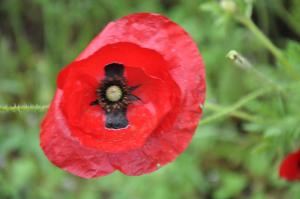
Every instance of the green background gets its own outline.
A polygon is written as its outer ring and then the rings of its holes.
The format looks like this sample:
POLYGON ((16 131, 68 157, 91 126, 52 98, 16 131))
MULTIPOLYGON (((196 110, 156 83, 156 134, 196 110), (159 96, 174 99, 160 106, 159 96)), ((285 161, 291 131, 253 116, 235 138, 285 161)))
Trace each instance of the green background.
POLYGON ((300 184, 296 182, 290 183, 278 178, 278 167, 284 155, 298 148, 300 136, 300 86, 299 82, 300 62, 300 4, 299 0, 233 0, 234 6, 226 1, 198 0, 94 0, 0 0, 0 105, 27 104, 49 104, 54 93, 56 77, 61 68, 72 61, 85 47, 94 36, 110 21, 134 12, 157 12, 165 15, 185 28, 197 42, 206 64, 207 80, 207 100, 203 118, 189 148, 173 162, 154 173, 137 177, 128 177, 118 172, 98 179, 85 180, 67 173, 53 166, 45 157, 39 146, 39 126, 44 113, 32 112, 0 112, 0 198, 33 198, 50 199, 54 198, 145 199, 173 199, 190 198, 219 199, 240 198, 263 199, 267 198, 290 199, 300 199, 300 184), (249 60, 251 67, 244 61, 241 68, 225 56, 232 49, 236 50, 249 60), (262 92, 258 97, 256 92, 262 92), (266 36, 261 35, 261 30, 266 36))

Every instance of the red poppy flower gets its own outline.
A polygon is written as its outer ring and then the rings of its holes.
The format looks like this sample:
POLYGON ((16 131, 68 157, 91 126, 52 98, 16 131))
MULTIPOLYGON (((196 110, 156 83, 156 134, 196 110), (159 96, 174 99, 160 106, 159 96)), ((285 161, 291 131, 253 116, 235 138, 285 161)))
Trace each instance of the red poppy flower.
POLYGON ((175 159, 188 145, 198 124, 202 111, 199 105, 204 103, 205 91, 205 76, 204 65, 196 45, 187 33, 179 26, 165 17, 157 14, 144 13, 130 15, 108 24, 105 28, 88 46, 79 56, 76 60, 64 68, 60 73, 57 80, 57 88, 55 96, 41 126, 41 146, 49 160, 58 167, 81 177, 88 178, 106 175, 116 170, 120 171, 127 175, 139 175, 152 172, 175 159))
POLYGON ((299 180, 300 180, 300 148, 298 151, 288 154, 282 162, 280 166, 279 175, 283 178, 290 181, 299 180))

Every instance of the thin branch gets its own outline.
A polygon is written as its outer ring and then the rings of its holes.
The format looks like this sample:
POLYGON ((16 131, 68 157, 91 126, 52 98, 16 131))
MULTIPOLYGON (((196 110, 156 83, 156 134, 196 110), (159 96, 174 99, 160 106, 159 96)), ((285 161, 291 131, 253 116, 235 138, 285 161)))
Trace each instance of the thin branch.
POLYGON ((283 66, 287 72, 293 79, 298 80, 299 78, 298 74, 297 76, 297 71, 295 71, 295 69, 289 62, 285 57, 280 49, 274 45, 270 39, 254 24, 252 20, 246 17, 241 16, 237 16, 239 17, 236 17, 237 21, 238 21, 251 31, 257 38, 273 55, 283 66))
POLYGON ((260 80, 274 86, 277 90, 282 91, 282 87, 260 71, 254 67, 249 60, 235 50, 232 50, 228 52, 229 53, 225 56, 229 59, 236 65, 243 70, 252 72, 255 76, 256 77, 260 80))
MULTIPOLYGON (((254 122, 260 120, 257 117, 246 112, 236 110, 231 112, 230 111, 229 115, 232 116, 248 121, 254 122)), ((211 111, 214 112, 219 112, 223 111, 228 108, 214 103, 206 103, 205 106, 205 110, 211 111)))
POLYGON ((232 105, 220 111, 213 115, 203 119, 200 123, 201 124, 207 124, 219 119, 220 119, 228 115, 230 115, 238 109, 245 105, 249 102, 273 90, 273 88, 263 88, 265 89, 260 89, 249 94, 239 100, 239 101, 232 105))
MULTIPOLYGON (((277 91, 278 92, 277 88, 272 86, 273 87, 266 87, 255 91, 243 97, 235 103, 232 105, 225 108, 222 108, 222 110, 215 111, 218 112, 201 120, 200 124, 203 125, 210 123, 223 118, 229 115, 239 114, 245 112, 236 111, 245 105, 249 102, 258 98, 259 97, 264 95, 273 91, 277 91)), ((300 81, 298 81, 285 85, 282 86, 282 89, 286 90, 290 89, 294 90, 299 87, 300 81)), ((256 121, 256 118, 252 118, 250 119, 255 119, 256 121)), ((249 116, 248 114, 246 117, 249 116)))

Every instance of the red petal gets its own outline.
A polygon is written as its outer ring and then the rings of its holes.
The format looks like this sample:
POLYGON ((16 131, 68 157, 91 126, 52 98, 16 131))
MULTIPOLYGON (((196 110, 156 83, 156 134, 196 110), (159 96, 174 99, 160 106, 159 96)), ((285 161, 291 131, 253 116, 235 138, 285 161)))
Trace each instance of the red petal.
POLYGON ((41 134, 40 136, 41 140, 40 144, 46 155, 51 162, 57 166, 78 176, 85 178, 90 178, 94 177, 107 175, 115 170, 111 165, 108 159, 108 155, 107 154, 97 150, 90 149, 81 144, 76 138, 72 137, 70 130, 63 115, 59 109, 59 105, 63 94, 61 90, 58 90, 51 105, 45 118, 41 126, 41 134))
POLYGON ((279 175, 283 178, 290 181, 296 180, 300 180, 300 148, 298 151, 288 154, 284 160, 282 162, 280 166, 279 175))

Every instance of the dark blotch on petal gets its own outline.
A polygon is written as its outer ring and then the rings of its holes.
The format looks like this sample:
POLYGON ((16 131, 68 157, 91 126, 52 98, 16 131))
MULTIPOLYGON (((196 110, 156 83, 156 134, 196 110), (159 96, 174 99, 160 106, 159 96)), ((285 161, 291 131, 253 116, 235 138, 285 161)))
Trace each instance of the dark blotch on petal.
POLYGON ((118 129, 127 127, 128 125, 128 121, 126 115, 126 110, 124 109, 121 110, 109 112, 106 112, 106 122, 105 124, 106 128, 114 129, 118 129))
POLYGON ((99 104, 98 100, 96 100, 90 103, 91 106, 99 105, 99 104))
POLYGON ((134 95, 130 94, 128 97, 128 100, 131 102, 136 101, 140 101, 142 100, 138 97, 134 95))
POLYGON ((116 63, 112 63, 105 66, 105 75, 107 78, 110 77, 114 77, 116 76, 123 77, 124 70, 124 66, 122 64, 116 63))
POLYGON ((129 87, 129 92, 131 92, 135 90, 141 86, 142 85, 137 85, 135 86, 129 87))

